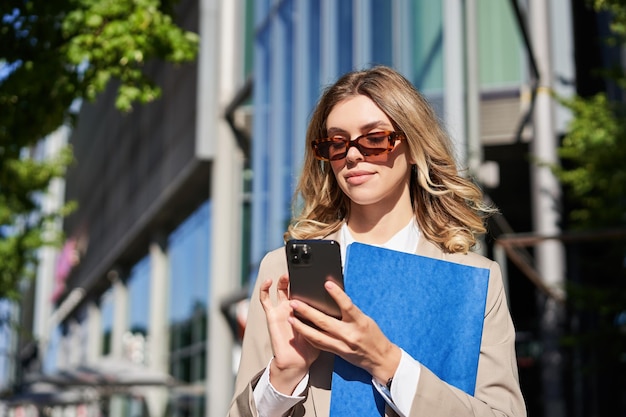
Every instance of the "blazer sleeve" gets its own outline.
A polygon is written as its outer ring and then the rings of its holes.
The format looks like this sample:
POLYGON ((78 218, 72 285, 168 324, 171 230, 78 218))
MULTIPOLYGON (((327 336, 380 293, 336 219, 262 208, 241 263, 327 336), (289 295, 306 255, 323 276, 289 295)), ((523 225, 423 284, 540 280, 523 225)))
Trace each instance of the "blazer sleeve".
POLYGON ((274 282, 270 294, 275 303, 276 294, 275 287, 278 277, 286 271, 286 263, 284 259, 284 249, 278 249, 267 254, 260 264, 259 271, 251 297, 250 302, 247 321, 242 346, 240 363, 235 384, 234 396, 229 409, 229 416, 236 417, 254 417, 258 416, 253 397, 253 390, 261 375, 273 355, 264 312, 259 299, 260 284, 270 277, 274 282))
POLYGON ((433 417, 444 416, 493 416, 526 417, 526 410, 519 383, 515 351, 515 332, 505 296, 500 268, 496 262, 489 261, 490 276, 479 360, 475 395, 471 396, 441 380, 423 365, 419 382, 412 404, 410 416, 429 416, 433 417))

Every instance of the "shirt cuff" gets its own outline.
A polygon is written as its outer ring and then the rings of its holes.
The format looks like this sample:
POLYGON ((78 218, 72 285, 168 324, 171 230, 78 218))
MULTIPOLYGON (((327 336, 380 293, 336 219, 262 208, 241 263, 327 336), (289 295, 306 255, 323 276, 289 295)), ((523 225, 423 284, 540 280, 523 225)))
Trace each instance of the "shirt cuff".
POLYGON ((279 392, 272 386, 269 377, 269 364, 268 364, 253 391, 255 404, 260 417, 278 416, 282 416, 293 407, 305 398, 303 395, 308 384, 309 374, 307 373, 293 391, 298 395, 286 395, 279 392))
POLYGON ((400 362, 396 371, 393 377, 393 381, 390 392, 385 386, 372 379, 373 385, 392 409, 401 416, 405 416, 409 415, 412 403, 419 381, 421 370, 421 365, 418 361, 414 359, 403 350, 401 350, 402 353, 400 362))

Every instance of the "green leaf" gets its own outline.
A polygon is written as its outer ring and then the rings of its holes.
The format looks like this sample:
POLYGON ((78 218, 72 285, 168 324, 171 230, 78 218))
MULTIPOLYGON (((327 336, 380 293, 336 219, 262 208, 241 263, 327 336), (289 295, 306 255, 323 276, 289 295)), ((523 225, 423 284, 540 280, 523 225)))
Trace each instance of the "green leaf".
POLYGON ((198 47, 198 36, 177 26, 171 14, 173 2, 169 0, 76 0, 9 1, 0 6, 3 16, 0 22, 0 61, 14 69, 0 80, 0 298, 19 298, 18 283, 33 274, 37 249, 43 245, 59 244, 62 234, 51 232, 53 223, 70 211, 74 205, 70 203, 55 213, 42 213, 38 197, 45 193, 51 181, 63 175, 67 166, 72 162, 71 149, 67 149, 50 161, 41 161, 25 156, 43 138, 64 124, 71 124, 77 119, 70 106, 78 99, 95 99, 115 79, 119 84, 116 105, 119 110, 130 111, 135 104, 149 102, 160 97, 160 89, 143 73, 143 65, 149 61, 162 60, 178 63, 194 61, 198 47))

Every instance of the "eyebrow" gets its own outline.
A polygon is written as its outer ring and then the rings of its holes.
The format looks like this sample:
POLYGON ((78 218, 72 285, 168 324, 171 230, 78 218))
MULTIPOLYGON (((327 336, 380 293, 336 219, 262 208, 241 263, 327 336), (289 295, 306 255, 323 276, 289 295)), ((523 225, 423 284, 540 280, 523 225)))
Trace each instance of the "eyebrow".
MULTIPOLYGON (((382 125, 385 126, 390 126, 388 122, 381 120, 376 120, 362 125, 359 129, 362 133, 367 132, 382 125)), ((345 130, 337 127, 332 127, 327 129, 327 135, 332 136, 338 134, 345 134, 349 133, 345 130)))

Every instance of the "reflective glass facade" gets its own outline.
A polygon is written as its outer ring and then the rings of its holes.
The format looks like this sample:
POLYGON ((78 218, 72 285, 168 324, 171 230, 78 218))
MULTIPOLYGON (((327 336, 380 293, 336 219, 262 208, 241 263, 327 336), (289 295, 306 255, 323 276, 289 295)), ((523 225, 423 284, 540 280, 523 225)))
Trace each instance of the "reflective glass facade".
POLYGON ((168 242, 170 265, 169 311, 170 345, 170 373, 177 379, 190 383, 201 381, 205 378, 206 369, 205 362, 207 325, 206 318, 208 303, 209 262, 210 210, 210 203, 206 202, 198 209, 170 235, 168 242))
MULTIPOLYGON (((442 114, 445 88, 444 47, 445 1, 371 0, 349 1, 315 0, 309 1, 280 0, 255 2, 255 63, 253 171, 253 224, 252 262, 256 265, 267 251, 282 244, 282 236, 291 215, 291 199, 302 161, 305 133, 309 116, 323 88, 345 72, 378 64, 393 66, 401 72, 430 99, 436 109, 442 114)), ((507 88, 517 95, 523 80, 523 52, 509 2, 477 1, 481 79, 483 89, 507 88)))
POLYGON ((145 257, 132 267, 129 277, 127 285, 129 296, 129 306, 128 329, 133 335, 140 334, 146 336, 148 333, 149 322, 150 282, 150 259, 145 257))

